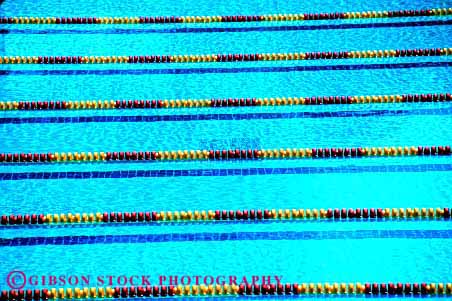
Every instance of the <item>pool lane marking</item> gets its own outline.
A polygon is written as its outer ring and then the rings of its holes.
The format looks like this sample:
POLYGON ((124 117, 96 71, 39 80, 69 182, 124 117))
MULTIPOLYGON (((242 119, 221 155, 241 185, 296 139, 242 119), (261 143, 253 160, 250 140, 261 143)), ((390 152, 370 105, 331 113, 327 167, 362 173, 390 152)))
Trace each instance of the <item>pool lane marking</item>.
POLYGON ((59 34, 140 34, 163 33, 177 34, 192 33, 212 33, 235 32, 263 32, 296 31, 327 30, 359 29, 376 28, 392 28, 438 26, 445 26, 452 25, 452 20, 431 20, 429 21, 390 22, 378 23, 344 24, 303 25, 295 25, 261 26, 239 27, 181 27, 161 29, 153 28, 119 28, 97 29, 29 29, 6 28, 0 29, 0 35, 11 34, 50 34, 54 35, 59 34))
POLYGON ((181 74, 208 74, 247 73, 265 73, 288 72, 323 71, 335 71, 339 70, 343 71, 358 70, 372 70, 395 69, 428 68, 451 67, 452 62, 446 61, 444 62, 430 62, 408 63, 388 63, 370 64, 332 65, 310 66, 267 67, 250 67, 228 68, 176 68, 154 69, 149 68, 139 69, 98 69, 66 70, 0 70, 0 76, 62 76, 85 75, 89 76, 96 75, 100 76, 119 75, 138 75, 181 74))
POLYGON ((72 116, 68 117, 60 116, 38 117, 0 117, 0 124, 31 124, 60 123, 106 123, 113 122, 117 123, 130 122, 179 122, 221 120, 249 120, 290 119, 345 118, 356 117, 354 118, 381 116, 410 116, 414 115, 433 116, 452 115, 452 107, 449 108, 408 109, 390 110, 376 110, 354 111, 320 112, 278 112, 256 113, 233 113, 229 114, 225 113, 195 114, 169 115, 136 115, 132 116, 128 115, 122 116, 72 116))
POLYGON ((82 172, 78 171, 56 172, 29 172, 7 173, 0 173, 0 181, 33 180, 56 180, 69 179, 76 180, 99 179, 130 178, 153 178, 176 177, 212 177, 241 176, 258 176, 281 175, 312 174, 347 173, 402 173, 407 172, 411 173, 424 172, 448 172, 452 171, 452 164, 414 164, 410 165, 393 165, 371 166, 354 166, 332 167, 295 167, 273 168, 233 168, 229 169, 225 168, 209 169, 183 169, 173 170, 169 169, 161 170, 128 170, 106 171, 86 171, 82 172))
POLYGON ((78 236, 32 237, 6 238, 0 238, 0 247, 25 246, 50 245, 69 245, 92 244, 142 243, 181 242, 206 241, 239 241, 246 240, 250 241, 271 240, 333 240, 356 239, 389 239, 394 238, 401 239, 452 239, 452 230, 365 230, 339 231, 330 230, 326 231, 305 231, 299 232, 295 231, 243 232, 219 233, 181 233, 159 234, 109 235, 78 236))

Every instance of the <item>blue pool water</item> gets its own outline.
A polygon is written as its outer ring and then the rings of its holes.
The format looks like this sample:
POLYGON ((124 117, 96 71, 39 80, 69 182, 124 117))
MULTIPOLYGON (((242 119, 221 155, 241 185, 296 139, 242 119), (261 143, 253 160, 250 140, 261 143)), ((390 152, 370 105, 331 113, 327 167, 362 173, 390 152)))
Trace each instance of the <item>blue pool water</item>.
MULTIPOLYGON (((30 226, 0 226, 0 289, 9 289, 6 279, 11 270, 19 270, 28 275, 148 275, 155 283, 161 275, 234 275, 238 276, 277 275, 285 282, 451 282, 452 223, 444 220, 353 221, 352 222, 307 221, 229 222, 146 224, 30 226)), ((228 161, 26 164, 0 163, 0 215, 41 213, 155 211, 267 208, 363 208, 452 207, 452 157, 427 156, 313 160, 309 159, 228 161)), ((403 103, 347 105, 221 108, 45 111, 0 111, 0 153, 22 153, 221 149, 260 149, 379 146, 411 146, 450 145, 452 136, 452 102, 438 103, 403 103)), ((424 93, 449 93, 452 89, 451 56, 366 59, 179 64, 0 65, 0 101, 30 100, 192 99, 337 95, 370 95, 424 93)), ((430 17, 247 23, 97 25, 0 25, 0 56, 116 55, 261 53, 429 48, 452 48, 452 16, 430 17)), ((285 13, 422 9, 452 6, 450 1, 408 1, 396 0, 366 1, 210 1, 168 1, 162 0, 92 1, 0 0, 0 16, 46 16, 241 15, 285 13)), ((40 282, 31 288, 49 286, 40 282)))

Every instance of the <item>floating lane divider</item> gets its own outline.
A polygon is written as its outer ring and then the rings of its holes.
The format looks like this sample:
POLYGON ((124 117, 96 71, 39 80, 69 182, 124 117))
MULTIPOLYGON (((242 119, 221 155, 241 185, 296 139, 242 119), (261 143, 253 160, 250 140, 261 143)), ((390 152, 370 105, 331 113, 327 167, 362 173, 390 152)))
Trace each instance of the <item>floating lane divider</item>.
POLYGON ((418 146, 364 147, 342 148, 314 148, 258 149, 202 150, 153 151, 144 151, 98 152, 84 152, 27 153, 0 153, 0 163, 55 163, 78 162, 107 162, 130 161, 170 161, 179 160, 183 161, 208 160, 235 160, 298 159, 307 158, 312 159, 345 158, 382 157, 407 156, 451 156, 451 146, 418 146))
POLYGON ((441 16, 452 15, 452 8, 433 8, 431 9, 409 10, 379 11, 345 12, 311 13, 286 14, 248 15, 210 16, 143 16, 121 17, 40 17, 18 16, 6 16, 0 17, 0 24, 156 24, 195 23, 209 23, 220 22, 224 23, 249 22, 299 21, 308 20, 325 20, 348 19, 367 19, 405 17, 434 16, 441 16))
POLYGON ((2 290, 0 297, 0 301, 23 300, 76 299, 109 298, 119 299, 123 298, 158 297, 176 297, 197 296, 201 297, 242 296, 251 296, 272 295, 276 296, 311 295, 337 295, 353 297, 357 295, 410 297, 421 296, 443 296, 452 294, 452 283, 368 283, 352 282, 354 283, 308 283, 248 284, 228 284, 202 285, 152 286, 90 287, 30 289, 26 290, 2 290))
POLYGON ((195 63, 218 62, 239 62, 262 61, 310 60, 349 59, 365 59, 374 58, 426 56, 443 56, 452 55, 452 48, 426 48, 424 49, 398 49, 351 51, 319 52, 284 53, 228 54, 208 54, 196 55, 192 54, 178 55, 153 55, 131 56, 6 56, 0 57, 0 64, 114 64, 118 63, 128 64, 181 63, 195 63))
POLYGON ((194 108, 209 107, 213 108, 224 107, 277 106, 314 105, 351 104, 384 103, 425 102, 448 102, 452 101, 452 97, 451 93, 436 93, 434 94, 413 94, 371 95, 347 96, 323 96, 301 97, 282 97, 256 98, 190 99, 152 100, 102 100, 58 101, 0 101, 0 110, 74 110, 97 109, 147 109, 170 108, 194 108))
POLYGON ((75 213, 47 214, 3 215, 1 218, 1 225, 7 226, 16 225, 55 225, 89 223, 116 224, 122 224, 135 222, 142 223, 157 223, 186 222, 199 223, 220 221, 229 222, 243 222, 252 221, 257 222, 281 220, 300 221, 326 220, 333 221, 369 221, 377 219, 380 220, 408 220, 421 218, 427 220, 451 220, 451 208, 363 208, 350 209, 345 208, 327 209, 272 209, 230 210, 202 210, 147 212, 133 212, 75 213))

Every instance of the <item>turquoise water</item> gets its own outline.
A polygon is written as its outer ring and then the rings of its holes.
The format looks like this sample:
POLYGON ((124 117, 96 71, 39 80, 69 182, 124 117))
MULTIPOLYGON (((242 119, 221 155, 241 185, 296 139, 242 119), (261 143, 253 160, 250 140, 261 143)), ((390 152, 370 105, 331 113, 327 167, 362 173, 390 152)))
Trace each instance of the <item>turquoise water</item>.
MULTIPOLYGON (((29 275, 151 275, 152 282, 158 282, 160 275, 279 275, 283 282, 451 282, 452 225, 450 221, 417 219, 374 222, 330 222, 326 221, 246 223, 225 222, 128 225, 0 226, 0 289, 8 289, 6 278, 11 270, 20 270, 29 275), (80 236, 90 236, 89 240, 69 241, 80 236)), ((272 208, 363 208, 450 207, 452 178, 452 157, 399 157, 393 158, 272 160, 213 162, 153 162, 41 164, 0 164, 0 215, 41 213, 196 210, 272 208), (60 179, 7 180, 18 174, 60 174, 60 179), (98 174, 113 171, 133 172, 134 177, 104 178, 98 174), (188 170, 183 176, 143 176, 146 172, 164 170, 176 175, 188 170), (88 172, 95 177, 88 179, 71 179, 65 172, 88 172), (258 174, 256 169, 272 169, 272 174, 258 174)), ((68 152, 270 148, 449 145, 452 137, 452 104, 448 103, 427 103, 144 110, 0 111, 0 152, 68 152), (166 116, 165 121, 143 120, 150 116, 166 116), (68 117, 65 122, 51 117, 68 117), (93 117, 90 122, 78 117, 93 117)), ((449 93, 452 89, 450 56, 352 60, 140 65, 0 65, 0 100, 159 99, 391 94, 426 93, 449 93)), ((433 17, 261 23, 142 25, 0 25, 0 55, 136 55, 169 54, 258 53, 452 47, 452 17, 433 17)), ((206 15, 288 13, 417 9, 452 6, 450 1, 215 1, 180 2, 162 1, 50 1, 7 1, 0 1, 0 15, 55 16, 206 15)))
POLYGON ((144 6, 142 1, 134 0, 123 3, 112 1, 96 3, 87 0, 79 1, 44 1, 37 5, 32 0, 17 1, 6 0, 1 8, 3 15, 26 15, 35 16, 72 15, 77 16, 81 15, 106 16, 163 15, 221 15, 234 14, 238 15, 257 14, 291 13, 298 12, 320 12, 383 10, 416 9, 426 9, 434 7, 447 7, 448 1, 441 0, 425 1, 392 1, 388 0, 366 3, 357 0, 349 1, 322 1, 318 0, 307 2, 295 2, 287 0, 281 1, 237 1, 233 3, 226 1, 216 1, 214 6, 209 0, 203 0, 196 3, 185 2, 181 3, 173 3, 162 0, 146 2, 144 6))

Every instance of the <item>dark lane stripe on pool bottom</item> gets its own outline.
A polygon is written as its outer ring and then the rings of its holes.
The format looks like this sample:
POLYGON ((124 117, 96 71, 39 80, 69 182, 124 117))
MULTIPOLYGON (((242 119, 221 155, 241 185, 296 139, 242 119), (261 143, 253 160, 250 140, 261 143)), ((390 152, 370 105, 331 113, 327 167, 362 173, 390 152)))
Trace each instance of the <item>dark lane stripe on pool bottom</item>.
POLYGON ((375 28, 386 28, 397 27, 395 28, 409 27, 442 26, 452 25, 452 20, 430 20, 428 21, 391 22, 383 23, 379 22, 356 24, 334 24, 312 25, 299 25, 277 26, 259 26, 237 27, 191 27, 158 29, 152 28, 127 28, 89 29, 38 29, 0 29, 0 34, 139 34, 162 33, 212 33, 235 32, 253 32, 258 31, 260 32, 295 31, 328 30, 356 29, 375 28))
MULTIPOLYGON (((317 66, 298 66, 276 67, 250 67, 228 68, 184 68, 150 69, 107 69, 103 70, 99 69, 69 70, 0 70, 0 76, 48 76, 55 75, 59 76, 66 75, 138 75, 161 74, 197 74, 220 73, 260 73, 283 72, 323 71, 352 70, 395 69, 423 68, 447 67, 452 66, 452 62, 420 62, 416 63, 402 63, 380 64, 327 65, 317 66)), ((161 63, 167 65, 177 66, 180 63, 161 63)), ((233 62, 221 64, 234 64, 233 62)), ((217 62, 209 64, 219 64, 217 62)))
POLYGON ((84 179, 105 178, 109 179, 116 178, 147 178, 170 177, 234 176, 262 176, 267 175, 296 174, 360 173, 373 172, 407 172, 452 171, 452 164, 419 164, 415 165, 393 165, 371 166, 352 166, 330 167, 302 167, 268 168, 204 169, 170 170, 130 170, 108 171, 62 172, 34 172, 12 173, 0 173, 0 181, 19 180, 36 180, 59 179, 84 179))
POLYGON ((219 120, 229 120, 278 119, 324 118, 364 117, 381 116, 398 116, 421 115, 452 115, 452 107, 449 108, 437 109, 388 110, 345 111, 329 112, 294 112, 282 113, 278 112, 258 113, 213 114, 175 115, 155 115, 147 116, 143 115, 133 116, 97 116, 53 117, 12 117, 0 118, 0 124, 52 123, 66 123, 117 122, 173 122, 219 120))
POLYGON ((199 241, 230 241, 253 240, 334 240, 357 239, 393 238, 406 239, 452 239, 452 230, 355 230, 353 231, 306 231, 300 232, 292 231, 270 232, 243 232, 221 233, 186 233, 152 234, 120 235, 75 236, 39 237, 9 238, 4 238, 0 239, 0 246, 23 246, 46 245, 63 245, 96 244, 134 243, 184 242, 199 241))

